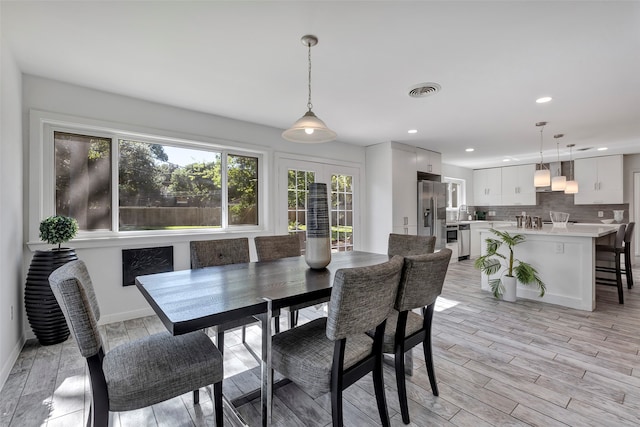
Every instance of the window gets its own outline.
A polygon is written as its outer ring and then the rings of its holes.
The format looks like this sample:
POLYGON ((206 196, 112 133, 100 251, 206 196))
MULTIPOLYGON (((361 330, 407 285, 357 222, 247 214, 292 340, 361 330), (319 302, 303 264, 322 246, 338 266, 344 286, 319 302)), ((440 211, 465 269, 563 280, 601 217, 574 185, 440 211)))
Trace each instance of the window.
POLYGON ((358 218, 356 214, 358 204, 357 195, 358 170, 352 167, 327 164, 323 163, 285 158, 281 158, 280 172, 279 176, 281 188, 286 188, 286 205, 283 200, 284 192, 280 193, 279 206, 284 210, 280 210, 277 230, 283 230, 286 217, 286 229, 289 234, 297 233, 302 236, 301 240, 306 240, 306 221, 308 184, 315 182, 327 183, 329 200, 331 247, 332 252, 350 251, 354 250, 354 233, 358 228, 358 218))
POLYGON ((76 218, 82 231, 129 231, 215 228, 222 229, 238 226, 259 226, 260 155, 235 154, 227 150, 182 142, 178 145, 163 141, 127 138, 114 135, 107 137, 90 133, 53 130, 55 175, 55 190, 54 199, 55 213, 76 218))
POLYGON ((352 189, 353 176, 349 175, 339 175, 333 174, 331 178, 331 246, 333 251, 353 251, 353 187, 352 189))
POLYGON ((466 197, 465 180, 461 179, 445 177, 443 181, 447 186, 447 210, 458 210, 462 206, 466 204, 466 197))

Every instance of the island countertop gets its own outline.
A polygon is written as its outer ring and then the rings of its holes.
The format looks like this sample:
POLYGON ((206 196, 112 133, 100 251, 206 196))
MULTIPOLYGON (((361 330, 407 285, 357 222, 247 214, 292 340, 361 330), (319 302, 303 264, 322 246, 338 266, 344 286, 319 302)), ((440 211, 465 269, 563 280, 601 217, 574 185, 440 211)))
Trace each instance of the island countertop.
POLYGON ((619 228, 619 224, 604 224, 582 223, 566 224, 567 227, 544 224, 542 229, 538 229, 520 228, 511 226, 503 227, 499 227, 499 231, 506 231, 512 234, 515 233, 527 235, 571 236, 572 237, 589 237, 598 238, 610 234, 619 228))

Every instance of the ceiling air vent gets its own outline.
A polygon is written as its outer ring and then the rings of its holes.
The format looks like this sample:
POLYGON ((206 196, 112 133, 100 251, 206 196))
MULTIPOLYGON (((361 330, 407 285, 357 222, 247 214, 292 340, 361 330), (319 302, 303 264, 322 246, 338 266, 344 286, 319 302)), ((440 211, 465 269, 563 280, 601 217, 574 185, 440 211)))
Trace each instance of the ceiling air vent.
POLYGON ((434 95, 440 91, 441 87, 439 84, 435 83, 427 82, 429 83, 421 83, 417 85, 413 86, 409 89, 409 96, 415 98, 420 98, 429 96, 434 95))

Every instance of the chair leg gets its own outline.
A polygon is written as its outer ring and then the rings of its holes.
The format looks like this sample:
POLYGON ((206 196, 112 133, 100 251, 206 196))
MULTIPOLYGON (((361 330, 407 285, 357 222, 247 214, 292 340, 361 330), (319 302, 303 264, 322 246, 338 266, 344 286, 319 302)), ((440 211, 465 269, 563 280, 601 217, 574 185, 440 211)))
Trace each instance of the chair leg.
POLYGON ((193 401, 194 405, 198 405, 199 403, 199 390, 197 389, 195 390, 193 390, 193 401))
POLYGON ((333 427, 343 427, 343 411, 342 392, 341 388, 332 387, 331 394, 332 423, 333 427))
POLYGON ((274 333, 280 333, 280 321, 279 316, 275 316, 274 319, 274 333))
POLYGON ((631 261, 632 261, 630 250, 630 244, 625 244, 625 273, 627 280, 627 285, 628 289, 634 288, 633 287, 634 283, 633 282, 633 278, 631 261))
POLYGON ((244 324, 242 327, 242 333, 241 331, 242 339, 242 340, 243 345, 246 341, 246 327, 244 324))
POLYGON ((296 317, 297 311, 295 310, 290 310, 289 315, 289 329, 291 329, 295 327, 297 323, 297 321, 296 317))
POLYGON ((621 267, 620 254, 616 252, 616 259, 615 261, 616 265, 615 269, 616 269, 615 275, 616 273, 616 283, 618 291, 619 303, 620 304, 624 304, 624 299, 622 283, 621 271, 621 267))
POLYGON ((223 353, 224 355, 224 331, 217 330, 217 344, 218 348, 222 355, 223 353))
MULTIPOLYGON (((383 427, 390 427, 390 420, 386 402, 386 400, 383 377, 383 360, 382 354, 378 354, 373 372, 373 379, 377 405, 381 421, 383 427)), ((408 419, 408 407, 407 409, 407 421, 408 419)), ((404 361, 404 357, 400 358, 404 361)), ((404 423, 408 425, 408 421, 404 423)), ((406 390, 405 392, 405 399, 406 397, 406 390)), ((403 415, 403 421, 404 419, 404 413, 403 415)))
MULTIPOLYGON (((398 395, 402 418, 404 424, 409 424, 410 421, 406 388, 405 368, 404 364, 405 360, 404 355, 404 346, 400 345, 396 346, 395 361, 394 365, 397 385, 398 395)), ((376 390, 376 398, 377 396, 377 388, 376 390)))
POLYGON ((214 389, 215 418, 215 423, 216 427, 223 427, 223 403, 222 380, 213 385, 214 389))
POLYGON ((423 343, 423 349, 426 367, 428 372, 429 379, 433 394, 438 397, 439 393, 435 376, 435 372, 433 363, 431 329, 434 307, 435 304, 430 304, 427 308, 424 319, 424 326, 426 331, 423 343))

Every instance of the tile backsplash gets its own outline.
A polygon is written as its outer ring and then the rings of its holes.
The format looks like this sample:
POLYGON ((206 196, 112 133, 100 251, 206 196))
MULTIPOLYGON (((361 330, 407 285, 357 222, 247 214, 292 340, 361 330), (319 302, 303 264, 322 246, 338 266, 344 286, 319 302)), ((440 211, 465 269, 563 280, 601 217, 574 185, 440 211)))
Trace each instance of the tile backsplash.
POLYGON ((469 207, 469 212, 479 211, 483 211, 487 212, 487 220, 515 220, 516 216, 525 211, 527 215, 536 216, 541 216, 544 221, 550 221, 549 212, 554 211, 566 212, 570 214, 569 221, 595 223, 599 223, 601 219, 613 219, 613 210, 624 210, 624 216, 623 222, 629 222, 629 204, 575 205, 573 195, 560 192, 539 192, 536 194, 537 200, 537 206, 477 206, 469 207), (598 217, 598 211, 603 211, 603 217, 598 217), (495 216, 489 216, 489 212, 495 212, 495 216))

